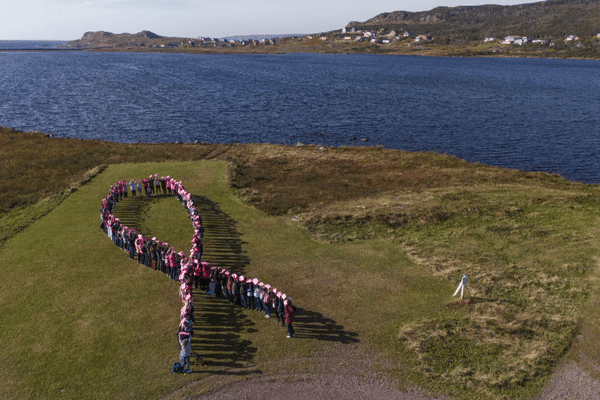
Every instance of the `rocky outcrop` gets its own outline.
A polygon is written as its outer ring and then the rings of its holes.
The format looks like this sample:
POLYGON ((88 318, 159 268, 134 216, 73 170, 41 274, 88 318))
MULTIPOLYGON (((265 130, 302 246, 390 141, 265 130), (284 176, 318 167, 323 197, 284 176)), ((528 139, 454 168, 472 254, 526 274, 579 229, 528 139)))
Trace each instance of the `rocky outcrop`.
POLYGON ((86 32, 80 40, 83 41, 95 41, 105 39, 114 34, 110 32, 101 31, 93 32, 89 31, 91 32, 86 32))
POLYGON ((134 46, 153 44, 163 44, 154 41, 159 41, 162 39, 168 39, 147 30, 145 30, 135 34, 124 33, 116 34, 104 31, 86 32, 81 39, 69 43, 70 46, 74 46, 88 48, 92 47, 95 48, 111 47, 134 46))
POLYGON ((145 30, 143 31, 138 33, 134 35, 134 36, 145 39, 155 39, 162 38, 162 36, 156 34, 150 31, 145 30))

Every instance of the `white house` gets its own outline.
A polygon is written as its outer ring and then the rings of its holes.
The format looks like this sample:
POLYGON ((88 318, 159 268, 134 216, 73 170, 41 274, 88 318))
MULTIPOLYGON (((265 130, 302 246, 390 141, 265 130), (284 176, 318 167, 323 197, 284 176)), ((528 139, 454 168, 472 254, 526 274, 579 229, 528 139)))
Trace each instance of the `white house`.
POLYGON ((514 35, 510 35, 512 36, 506 36, 502 42, 499 43, 502 44, 513 44, 522 45, 530 42, 530 39, 526 37, 522 37, 514 35))
POLYGON ((419 36, 415 38, 414 42, 417 42, 428 41, 432 40, 432 37, 427 35, 419 35, 419 36))

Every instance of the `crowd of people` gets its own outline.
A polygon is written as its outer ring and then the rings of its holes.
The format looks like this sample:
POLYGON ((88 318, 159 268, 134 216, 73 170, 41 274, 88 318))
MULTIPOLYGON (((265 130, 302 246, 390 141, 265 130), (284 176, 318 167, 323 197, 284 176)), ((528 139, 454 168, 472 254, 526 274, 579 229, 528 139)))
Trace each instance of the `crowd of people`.
POLYGON ((110 189, 108 196, 102 200, 101 213, 101 228, 113 242, 127 253, 131 259, 150 268, 163 272, 171 279, 180 283, 179 294, 183 305, 180 314, 180 322, 177 334, 180 347, 180 359, 184 372, 192 372, 189 367, 194 318, 193 289, 199 289, 213 296, 225 299, 244 308, 261 312, 269 319, 273 314, 282 327, 287 325, 288 339, 294 336, 293 324, 296 310, 291 298, 281 291, 255 278, 249 278, 212 265, 202 259, 204 230, 201 217, 190 193, 185 190, 181 181, 177 181, 169 176, 163 177, 156 174, 143 179, 117 181, 110 189), (188 256, 182 251, 178 252, 167 243, 159 241, 156 237, 148 238, 135 230, 124 225, 112 213, 116 204, 129 196, 130 192, 132 197, 139 196, 152 196, 156 194, 173 195, 184 205, 188 212, 194 228, 192 246, 188 256))

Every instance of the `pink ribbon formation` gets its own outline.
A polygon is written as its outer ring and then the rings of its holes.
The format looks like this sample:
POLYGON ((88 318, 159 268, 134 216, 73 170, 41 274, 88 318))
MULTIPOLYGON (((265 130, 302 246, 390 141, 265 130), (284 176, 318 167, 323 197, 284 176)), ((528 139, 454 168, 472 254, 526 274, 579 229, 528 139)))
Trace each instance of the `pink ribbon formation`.
POLYGON ((108 196, 102 200, 101 213, 101 228, 114 243, 129 254, 131 259, 168 275, 171 279, 180 283, 179 294, 183 304, 180 314, 180 324, 178 330, 180 336, 193 336, 194 309, 193 304, 193 288, 199 287, 214 296, 219 296, 244 307, 261 311, 270 317, 272 306, 277 314, 278 320, 283 317, 278 310, 291 303, 291 298, 281 291, 255 278, 249 278, 212 265, 208 262, 202 261, 204 230, 201 217, 190 193, 186 191, 182 183, 168 176, 164 177, 155 174, 143 179, 118 181, 111 186, 108 196), (148 238, 135 230, 126 226, 111 213, 117 203, 129 197, 152 196, 157 194, 173 195, 181 202, 188 212, 194 228, 194 232, 189 257, 182 251, 178 252, 166 242, 159 241, 156 237, 148 238))

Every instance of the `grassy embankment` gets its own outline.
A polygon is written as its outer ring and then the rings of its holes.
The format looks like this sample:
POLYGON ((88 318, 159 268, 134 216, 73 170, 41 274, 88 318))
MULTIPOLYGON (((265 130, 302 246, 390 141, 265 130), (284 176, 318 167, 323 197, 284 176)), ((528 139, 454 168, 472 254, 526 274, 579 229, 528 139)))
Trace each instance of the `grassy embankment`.
MULTIPOLYGON (((39 181, 17 193, 11 204, 25 204, 35 198, 60 191, 94 165, 107 163, 211 157, 222 153, 235 163, 228 173, 252 208, 244 204, 228 186, 224 162, 113 165, 76 191, 42 219, 15 235, 0 250, 6 285, 1 288, 2 336, 0 391, 3 397, 157 397, 196 380, 189 390, 200 391, 255 374, 284 374, 283 365, 294 371, 313 371, 315 355, 342 352, 350 345, 386 353, 388 362, 381 372, 462 398, 526 398, 532 395, 565 353, 591 370, 599 354, 597 306, 598 187, 568 182, 552 175, 507 170, 471 164, 446 156, 366 148, 326 149, 273 146, 128 145, 44 138, 40 135, 2 133, 19 146, 2 146, 2 171, 13 171, 0 179, 3 189, 29 174, 39 181), (194 347, 205 355, 208 366, 201 373, 179 378, 167 373, 177 353, 173 330, 177 323, 177 287, 163 276, 131 262, 99 230, 98 206, 110 185, 118 179, 146 176, 155 172, 179 177, 198 200, 207 228, 206 259, 274 284, 292 295, 302 309, 297 326, 299 340, 287 341, 275 323, 198 294, 196 300, 198 335, 194 347), (463 272, 469 275, 472 297, 463 305, 451 296, 463 272), (29 147, 26 164, 8 157, 29 147), (37 141, 48 154, 34 152, 37 141), (27 170, 31 164, 47 167, 27 170)), ((183 209, 172 197, 143 202, 129 215, 143 230, 184 249, 192 234, 183 209)), ((23 216, 35 209, 21 208, 23 216)))

